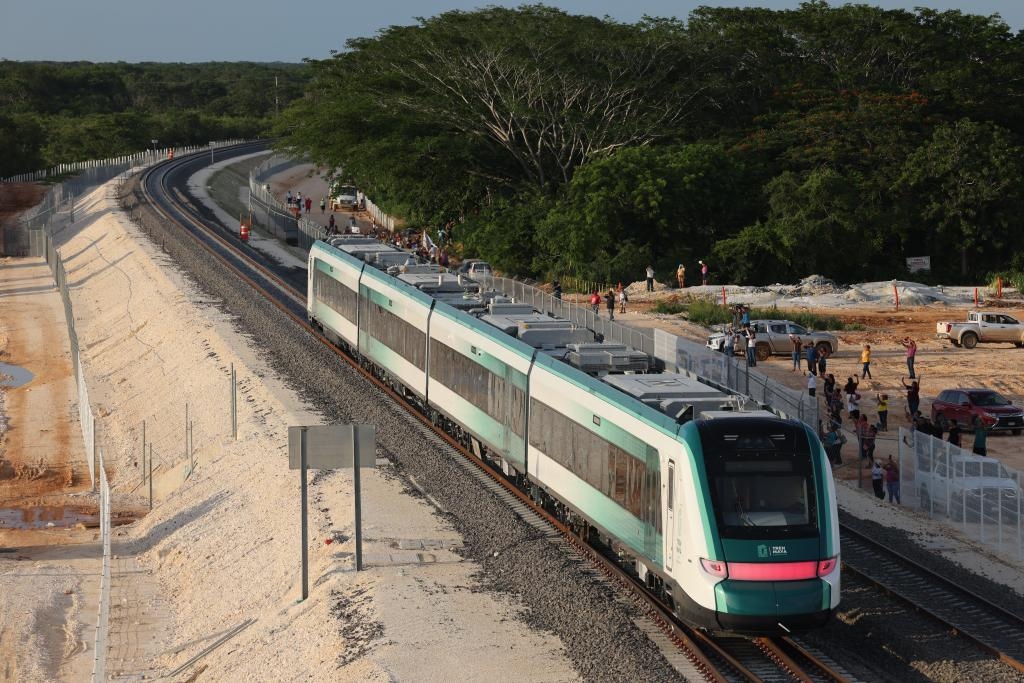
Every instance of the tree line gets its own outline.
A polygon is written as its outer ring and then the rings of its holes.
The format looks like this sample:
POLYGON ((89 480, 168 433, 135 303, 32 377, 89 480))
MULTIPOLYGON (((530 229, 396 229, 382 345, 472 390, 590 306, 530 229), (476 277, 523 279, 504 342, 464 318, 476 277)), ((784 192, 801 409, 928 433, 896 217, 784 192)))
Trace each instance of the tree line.
POLYGON ((159 63, 21 62, 0 60, 0 150, 0 178, 33 171, 61 163, 107 158, 151 148, 155 139, 159 148, 204 144, 213 140, 268 136, 275 112, 303 94, 311 73, 307 64, 210 63, 159 63))
POLYGON ((353 40, 326 60, 310 60, 309 84, 275 122, 282 149, 313 158, 355 181, 382 207, 430 230, 447 226, 461 247, 511 273, 542 279, 564 274, 600 281, 634 281, 649 262, 662 274, 706 259, 717 282, 768 283, 819 273, 844 281, 907 277, 905 258, 930 255, 934 276, 948 283, 1024 266, 1024 247, 1017 238, 1024 206, 1021 145, 1024 132, 1024 39, 998 18, 921 8, 911 11, 813 1, 785 11, 700 7, 685 20, 647 17, 634 24, 571 14, 542 5, 449 12, 353 40))

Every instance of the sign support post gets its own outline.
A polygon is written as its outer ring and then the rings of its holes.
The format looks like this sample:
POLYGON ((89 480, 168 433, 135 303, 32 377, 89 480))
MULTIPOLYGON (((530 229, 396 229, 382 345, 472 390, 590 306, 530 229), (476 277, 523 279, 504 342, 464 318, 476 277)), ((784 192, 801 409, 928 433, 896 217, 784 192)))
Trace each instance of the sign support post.
POLYGON ((362 570, 362 542, 361 519, 361 470, 359 439, 359 429, 352 429, 353 473, 354 501, 354 512, 355 568, 357 572, 362 570))
POLYGON ((308 498, 307 487, 307 427, 300 427, 300 480, 301 494, 300 498, 301 514, 301 555, 302 577, 302 601, 306 600, 308 596, 308 535, 307 502, 308 498))
POLYGON ((373 425, 351 424, 338 424, 315 426, 289 426, 289 469, 300 469, 300 489, 302 600, 308 599, 308 526, 307 511, 308 501, 307 468, 320 469, 334 469, 353 466, 355 549, 354 558, 356 571, 362 571, 361 491, 361 468, 375 466, 375 433, 373 425))

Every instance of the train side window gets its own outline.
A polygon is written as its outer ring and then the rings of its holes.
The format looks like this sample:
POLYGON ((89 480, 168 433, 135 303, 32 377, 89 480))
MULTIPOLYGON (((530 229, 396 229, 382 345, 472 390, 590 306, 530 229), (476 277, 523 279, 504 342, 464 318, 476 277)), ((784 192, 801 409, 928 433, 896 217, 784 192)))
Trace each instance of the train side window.
POLYGON ((674 463, 670 461, 668 467, 668 477, 667 500, 667 507, 670 511, 674 509, 674 463))

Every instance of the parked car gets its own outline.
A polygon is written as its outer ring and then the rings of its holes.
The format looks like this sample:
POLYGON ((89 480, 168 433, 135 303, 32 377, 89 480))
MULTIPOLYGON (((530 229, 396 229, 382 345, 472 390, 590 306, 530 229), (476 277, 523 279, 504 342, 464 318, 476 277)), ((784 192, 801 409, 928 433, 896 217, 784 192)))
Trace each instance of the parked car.
POLYGON ((1024 324, 1008 314, 995 311, 969 311, 967 320, 961 322, 941 321, 936 324, 936 338, 951 340, 954 346, 972 349, 979 343, 1012 343, 1019 348, 1024 347, 1024 324))
POLYGON ((459 274, 470 276, 483 274, 488 275, 492 274, 492 268, 488 262, 478 259, 467 259, 461 263, 456 272, 459 274))
POLYGON ((1019 435, 1024 427, 1024 410, 993 390, 982 388, 944 389, 931 404, 931 420, 947 430, 951 420, 956 420, 959 426, 965 429, 970 429, 976 416, 988 422, 996 422, 989 428, 994 431, 1009 430, 1015 435, 1019 435))
POLYGON ((358 192, 356 187, 352 185, 339 185, 334 188, 331 198, 331 211, 344 210, 354 210, 358 208, 358 192))
POLYGON ((1008 469, 998 461, 981 456, 969 455, 946 456, 924 452, 917 457, 916 483, 921 509, 945 513, 954 521, 978 522, 984 517, 985 523, 1003 522, 1016 525, 1018 519, 1021 491, 1008 469))
MULTIPOLYGON (((794 334, 801 338, 805 346, 814 345, 819 351, 826 350, 832 355, 838 350, 838 338, 830 332, 809 331, 803 326, 787 320, 752 320, 751 325, 756 333, 756 356, 758 360, 765 360, 772 355, 791 355, 794 345, 789 335, 794 334)), ((724 330, 710 334, 706 346, 716 351, 722 351, 725 337, 724 330)), ((740 347, 736 346, 735 352, 740 354, 740 347)))

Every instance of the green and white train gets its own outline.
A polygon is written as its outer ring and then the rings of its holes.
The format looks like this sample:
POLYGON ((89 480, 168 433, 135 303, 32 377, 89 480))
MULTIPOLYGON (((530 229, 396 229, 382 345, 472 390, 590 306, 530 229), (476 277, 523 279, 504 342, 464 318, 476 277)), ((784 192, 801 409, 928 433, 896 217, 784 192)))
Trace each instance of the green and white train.
MULTIPOLYGON (((596 534, 633 562, 638 576, 670 602, 679 616, 697 627, 748 634, 775 634, 804 631, 823 626, 840 602, 838 518, 832 472, 817 436, 803 424, 764 411, 740 412, 706 410, 697 415, 678 410, 679 401, 658 400, 692 379, 669 373, 593 376, 566 362, 567 352, 532 344, 480 318, 495 309, 473 284, 438 268, 414 264, 411 254, 400 269, 382 252, 398 250, 357 237, 315 242, 308 259, 308 318, 327 336, 392 385, 479 456, 493 461, 506 475, 584 534, 596 534), (645 386, 624 388, 624 383, 637 380, 645 386)), ((553 319, 526 316, 519 329, 541 331, 553 319)))

